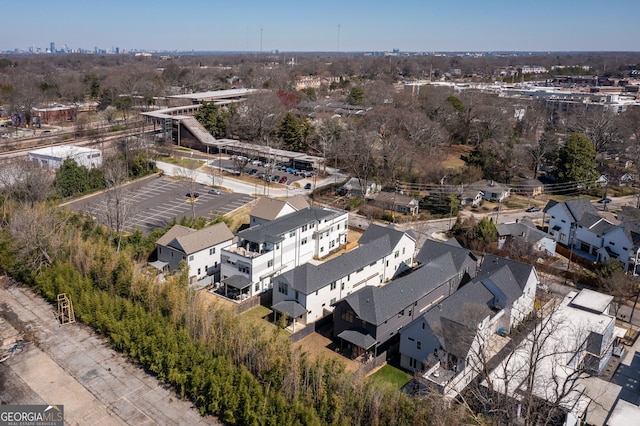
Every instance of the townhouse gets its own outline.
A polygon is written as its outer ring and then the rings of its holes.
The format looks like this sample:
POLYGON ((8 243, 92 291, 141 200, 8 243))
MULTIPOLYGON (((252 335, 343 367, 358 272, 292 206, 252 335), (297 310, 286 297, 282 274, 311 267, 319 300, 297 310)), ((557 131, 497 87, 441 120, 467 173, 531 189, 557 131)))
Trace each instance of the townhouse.
POLYGON ((215 281, 220 279, 221 250, 231 245, 234 236, 225 223, 221 222, 204 228, 200 230, 196 230, 179 225, 174 226, 160 238, 156 242, 157 261, 152 264, 161 271, 166 267, 170 271, 175 271, 181 261, 185 261, 189 271, 190 280, 195 281, 208 276, 213 276, 215 281))
POLYGON ((314 207, 309 207, 278 218, 274 220, 256 225, 237 233, 237 241, 221 251, 221 283, 232 286, 241 298, 252 297, 272 287, 273 277, 281 274, 313 259, 322 259, 338 249, 347 242, 348 224, 348 212, 314 207))
POLYGON ((475 274, 475 256, 469 251, 452 242, 446 243, 428 240, 416 258, 420 257, 423 263, 410 273, 400 277, 381 287, 364 287, 340 300, 336 304, 333 315, 334 325, 334 334, 339 340, 341 347, 353 357, 366 354, 375 354, 387 348, 397 341, 400 330, 425 311, 450 295, 462 284, 471 280, 470 273, 475 274))
POLYGON ((416 241, 412 235, 392 228, 371 224, 360 238, 358 247, 335 258, 321 264, 305 263, 274 278, 273 303, 272 309, 282 314, 288 314, 292 319, 308 324, 332 312, 336 302, 364 286, 379 286, 412 267, 416 241))
POLYGON ((496 352, 500 337, 519 324, 533 311, 536 287, 539 281, 536 271, 532 266, 487 254, 475 279, 462 287, 425 312, 401 330, 400 346, 401 366, 410 371, 421 372, 424 380, 433 384, 448 397, 454 398, 476 377, 486 359, 496 352))

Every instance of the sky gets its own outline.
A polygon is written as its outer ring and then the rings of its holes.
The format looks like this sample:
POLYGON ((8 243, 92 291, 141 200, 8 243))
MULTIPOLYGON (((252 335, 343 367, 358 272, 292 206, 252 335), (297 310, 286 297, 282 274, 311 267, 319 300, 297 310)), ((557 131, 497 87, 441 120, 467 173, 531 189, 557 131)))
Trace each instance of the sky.
POLYGON ((461 51, 640 51, 640 0, 581 1, 545 0, 526 1, 488 0, 367 0, 224 0, 32 0, 28 1, 0 0, 0 51, 38 47, 44 50, 54 41, 57 48, 106 49, 188 51, 338 51, 342 52, 398 50, 416 52, 461 51))

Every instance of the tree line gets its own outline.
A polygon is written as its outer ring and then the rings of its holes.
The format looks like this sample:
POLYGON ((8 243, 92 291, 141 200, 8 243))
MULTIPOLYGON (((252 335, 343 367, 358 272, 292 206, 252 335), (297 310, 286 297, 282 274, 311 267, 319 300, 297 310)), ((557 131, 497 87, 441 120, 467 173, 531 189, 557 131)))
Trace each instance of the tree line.
POLYGON ((58 293, 67 293, 73 302, 76 318, 108 337, 113 347, 174 388, 179 397, 191 399, 203 415, 215 415, 228 424, 352 425, 357 424, 403 425, 450 424, 466 417, 457 409, 442 410, 439 400, 421 400, 398 391, 370 383, 365 377, 347 372, 341 362, 311 356, 303 350, 292 346, 288 339, 254 324, 247 324, 230 312, 204 300, 189 289, 187 270, 159 284, 141 268, 135 257, 145 259, 161 231, 145 238, 139 234, 125 238, 119 246, 116 239, 89 218, 78 216, 54 207, 38 204, 33 208, 25 204, 15 204, 9 199, 0 234, 0 265, 2 269, 29 285, 52 302, 58 293), (29 227, 34 230, 26 236, 22 231, 29 227))

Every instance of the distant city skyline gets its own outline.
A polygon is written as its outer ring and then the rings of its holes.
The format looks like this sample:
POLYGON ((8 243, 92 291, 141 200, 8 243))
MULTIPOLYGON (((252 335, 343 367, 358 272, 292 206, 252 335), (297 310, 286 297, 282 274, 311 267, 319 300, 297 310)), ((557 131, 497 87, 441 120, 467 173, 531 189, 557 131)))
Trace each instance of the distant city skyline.
POLYGON ((57 51, 63 48, 106 52, 118 48, 120 52, 134 50, 163 51, 294 51, 299 52, 330 51, 355 52, 400 50, 404 52, 461 51, 477 52, 498 51, 638 51, 640 3, 635 0, 611 0, 605 3, 587 0, 578 3, 544 0, 520 4, 503 0, 443 2, 402 0, 394 2, 348 1, 298 2, 283 0, 269 2, 250 0, 236 2, 147 0, 98 2, 67 0, 50 1, 34 0, 27 7, 19 2, 3 3, 3 35, 0 39, 0 51, 29 50, 47 52, 54 43, 57 51))

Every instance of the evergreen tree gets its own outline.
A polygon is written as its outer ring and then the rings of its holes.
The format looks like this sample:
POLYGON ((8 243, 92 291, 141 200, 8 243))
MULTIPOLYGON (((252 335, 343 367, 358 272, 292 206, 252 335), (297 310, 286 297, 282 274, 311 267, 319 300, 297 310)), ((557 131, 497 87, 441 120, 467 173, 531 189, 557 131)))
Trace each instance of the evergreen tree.
POLYGON ((557 167, 558 173, 557 175, 560 182, 571 182, 575 183, 577 187, 582 186, 588 186, 592 185, 597 177, 596 164, 595 156, 596 152, 590 140, 583 135, 578 133, 572 133, 567 139, 565 146, 561 148, 557 167))

